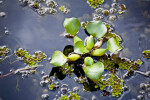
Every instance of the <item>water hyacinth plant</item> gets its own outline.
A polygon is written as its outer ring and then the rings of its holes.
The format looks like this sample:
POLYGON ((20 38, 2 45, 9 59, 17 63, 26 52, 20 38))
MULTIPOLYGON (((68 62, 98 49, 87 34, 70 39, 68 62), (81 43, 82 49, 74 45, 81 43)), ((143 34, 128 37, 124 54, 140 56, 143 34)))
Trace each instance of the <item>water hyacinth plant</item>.
POLYGON ((112 96, 119 97, 122 93, 124 89, 123 90, 124 83, 122 79, 116 74, 119 69, 122 70, 127 70, 127 72, 124 77, 128 77, 133 75, 134 70, 138 69, 140 67, 138 66, 142 64, 142 62, 139 58, 137 61, 131 61, 128 59, 123 59, 119 57, 119 52, 123 49, 120 45, 121 39, 117 34, 111 33, 111 27, 109 24, 105 23, 105 24, 101 21, 93 21, 82 23, 85 25, 82 25, 85 31, 89 36, 86 38, 85 43, 77 36, 76 35, 79 31, 81 25, 78 19, 76 18, 66 18, 64 22, 64 27, 66 31, 69 35, 73 35, 74 46, 70 45, 66 46, 63 51, 64 52, 58 51, 53 52, 52 60, 49 62, 53 65, 59 67, 59 74, 56 70, 56 75, 58 75, 58 77, 63 76, 63 78, 65 78, 64 74, 74 73, 80 78, 79 83, 83 83, 85 91, 86 90, 97 90, 98 88, 103 91, 108 87, 109 87, 113 90, 109 91, 105 91, 104 95, 109 94, 110 91, 112 94, 112 96), (105 71, 111 74, 106 74, 107 78, 104 77, 103 74, 105 71), (88 83, 87 83, 87 77, 90 82, 91 80, 90 84, 88 83), (103 44, 106 44, 106 46, 102 48, 103 44), (80 71, 80 75, 79 73, 78 71, 80 71))

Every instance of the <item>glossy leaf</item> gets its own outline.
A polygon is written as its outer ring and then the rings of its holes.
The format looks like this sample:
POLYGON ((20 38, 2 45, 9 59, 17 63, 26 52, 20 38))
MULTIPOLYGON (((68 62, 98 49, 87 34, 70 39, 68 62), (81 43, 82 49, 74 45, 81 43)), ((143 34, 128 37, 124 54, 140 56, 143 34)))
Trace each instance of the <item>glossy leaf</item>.
POLYGON ((82 41, 79 37, 75 36, 74 39, 74 44, 79 41, 82 41))
POLYGON ((78 19, 76 18, 66 18, 63 25, 64 25, 64 27, 67 33, 71 34, 69 35, 74 35, 74 37, 79 30, 81 26, 81 25, 78 19))
POLYGON ((84 60, 84 64, 87 66, 91 66, 94 62, 92 58, 90 57, 86 57, 84 60))
POLYGON ((85 47, 83 41, 78 41, 77 43, 76 41, 74 48, 74 52, 80 54, 88 53, 89 52, 85 47))
POLYGON ((113 53, 117 51, 119 51, 123 48, 119 45, 119 41, 118 41, 114 38, 110 38, 107 42, 107 49, 111 52, 113 53))
POLYGON ((107 28, 106 27, 102 22, 103 21, 92 21, 88 23, 86 27, 87 32, 93 36, 99 38, 103 37, 106 33, 107 32, 107 28))
POLYGON ((68 59, 71 61, 76 61, 81 58, 81 56, 77 54, 72 54, 68 56, 68 59))
POLYGON ((108 49, 97 49, 92 51, 92 56, 103 56, 107 50, 108 49))
POLYGON ((87 50, 91 50, 94 46, 95 42, 94 38, 91 34, 91 36, 87 38, 86 43, 86 48, 87 50))
POLYGON ((92 64, 94 65, 88 66, 84 66, 83 69, 87 76, 92 80, 98 80, 102 75, 104 71, 104 64, 102 62, 98 62, 96 63, 92 64))
POLYGON ((60 51, 55 51, 52 56, 52 59, 50 63, 55 66, 61 66, 65 64, 67 60, 67 57, 60 51))

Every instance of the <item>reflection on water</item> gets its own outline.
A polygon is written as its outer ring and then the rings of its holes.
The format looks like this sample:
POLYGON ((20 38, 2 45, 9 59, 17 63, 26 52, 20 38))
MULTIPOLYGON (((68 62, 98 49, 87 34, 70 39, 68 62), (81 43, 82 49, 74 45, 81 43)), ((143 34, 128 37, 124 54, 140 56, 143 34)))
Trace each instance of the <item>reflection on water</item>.
MULTIPOLYGON (((5 0, 1 6, 0 5, 0 10, 6 12, 6 18, 0 18, 0 32, 2 33, 4 27, 6 27, 10 30, 9 35, 3 36, 5 37, 0 38, 0 45, 5 45, 14 50, 18 49, 20 47, 27 49, 29 52, 33 53, 38 50, 45 52, 50 57, 55 50, 60 50, 62 51, 65 45, 70 45, 71 43, 65 38, 59 35, 65 31, 62 25, 65 18, 68 17, 76 17, 83 21, 92 20, 92 14, 94 11, 86 2, 86 0, 64 0, 66 1, 60 0, 55 1, 63 5, 64 5, 71 10, 67 15, 63 14, 60 11, 58 14, 54 15, 39 16, 38 14, 28 7, 23 7, 19 6, 18 0, 5 0)), ((125 16, 121 17, 113 23, 115 28, 115 31, 122 37, 123 41, 122 45, 125 49, 122 52, 122 57, 127 57, 137 61, 137 58, 141 58, 144 62, 144 63, 139 70, 146 71, 150 70, 150 65, 149 60, 144 59, 142 55, 142 51, 146 49, 150 49, 150 24, 149 26, 150 20, 150 14, 149 10, 150 0, 124 0, 120 1, 126 5, 127 9, 125 16)), ((0 78, 0 100, 41 100, 41 94, 48 93, 50 96, 49 100, 52 100, 57 95, 59 90, 54 91, 50 91, 45 87, 40 87, 41 73, 42 69, 47 75, 51 71, 52 67, 49 62, 46 61, 41 64, 46 65, 43 67, 38 69, 37 74, 33 75, 28 78, 23 79, 19 76, 12 75, 8 77, 4 78, 0 78)), ((93 95, 99 100, 103 99, 104 100, 115 100, 118 98, 110 97, 103 97, 100 91, 90 92, 84 92, 82 84, 77 84, 74 80, 75 75, 73 74, 72 78, 66 77, 63 81, 57 80, 62 84, 68 84, 69 89, 73 91, 73 87, 79 87, 79 95, 88 99, 91 100, 93 95)), ((141 82, 147 83, 150 79, 140 75, 136 74, 137 75, 133 77, 126 82, 130 89, 130 90, 125 93, 119 100, 130 100, 137 97, 140 90, 139 86, 141 82)), ((15 69, 19 68, 24 67, 22 62, 12 64, 12 65, 5 62, 0 63, 0 69, 3 73, 7 73, 11 68, 15 69)), ((78 34, 82 39, 85 38, 86 34, 78 34)), ((112 1, 105 0, 108 4, 112 1)), ((81 28, 80 33, 85 33, 81 28)), ((145 100, 148 100, 148 97, 146 96, 145 100)))

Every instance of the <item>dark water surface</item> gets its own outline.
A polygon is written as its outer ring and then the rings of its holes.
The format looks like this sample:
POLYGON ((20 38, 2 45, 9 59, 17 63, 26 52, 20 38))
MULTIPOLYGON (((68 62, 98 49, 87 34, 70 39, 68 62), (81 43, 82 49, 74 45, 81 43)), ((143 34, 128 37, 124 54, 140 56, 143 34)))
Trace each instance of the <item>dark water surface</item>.
MULTIPOLYGON (((92 20, 92 14, 94 11, 86 2, 86 0, 55 0, 60 4, 64 5, 71 10, 68 14, 64 14, 61 12, 55 15, 51 15, 39 16, 38 14, 28 7, 20 7, 18 0, 4 0, 3 4, 0 5, 0 11, 6 12, 7 16, 4 18, 0 18, 0 34, 4 33, 4 27, 8 28, 10 32, 9 35, 0 38, 0 45, 5 45, 13 51, 20 47, 28 50, 31 54, 38 50, 40 50, 47 54, 49 58, 56 49, 62 51, 65 45, 73 44, 73 40, 65 38, 61 35, 64 31, 63 22, 66 17, 75 17, 80 18, 81 21, 88 21, 92 20)), ((116 32, 122 37, 123 41, 122 45, 124 48, 121 54, 122 57, 126 57, 135 60, 137 60, 139 57, 144 63, 139 70, 146 71, 150 70, 150 60, 146 60, 142 55, 142 51, 146 49, 150 49, 150 0, 122 0, 121 3, 124 3, 127 7, 127 11, 125 16, 121 17, 113 23, 115 27, 116 32)), ((38 69, 36 75, 30 75, 29 78, 22 79, 21 76, 13 75, 4 78, 0 78, 0 100, 41 100, 41 94, 48 93, 50 96, 49 100, 53 100, 56 94, 58 94, 58 90, 54 91, 49 91, 47 87, 41 87, 39 83, 41 79, 40 73, 43 69, 48 75, 53 66, 47 61, 45 61, 41 64, 45 65, 43 67, 38 69)), ((125 93, 119 99, 122 100, 130 100, 137 97, 140 89, 138 85, 142 82, 149 82, 150 79, 138 74, 125 82, 129 85, 130 90, 125 93)), ((110 96, 106 97, 100 96, 102 95, 100 91, 92 92, 84 92, 82 84, 75 83, 73 78, 66 78, 60 83, 68 84, 70 89, 76 86, 80 88, 79 95, 88 99, 91 100, 92 96, 96 96, 100 100, 114 100, 118 99, 110 96)), ((4 73, 8 73, 10 69, 15 69, 19 68, 24 67, 23 62, 18 62, 13 64, 9 64, 5 61, 0 64, 0 70, 4 73)), ((79 36, 83 39, 87 36, 81 28, 79 36)), ((107 4, 112 0, 105 0, 107 4)), ((145 100, 150 100, 146 95, 145 100)), ((10 60, 14 60, 12 57, 10 60)))

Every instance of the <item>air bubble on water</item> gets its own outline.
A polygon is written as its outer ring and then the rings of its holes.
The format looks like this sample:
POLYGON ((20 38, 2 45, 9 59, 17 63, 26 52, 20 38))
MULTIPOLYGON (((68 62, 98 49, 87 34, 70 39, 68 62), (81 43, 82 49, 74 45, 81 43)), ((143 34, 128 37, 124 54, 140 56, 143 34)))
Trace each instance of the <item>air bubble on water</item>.
POLYGON ((109 17, 109 21, 113 21, 117 19, 118 18, 114 15, 110 16, 109 17))
POLYGON ((141 89, 144 89, 145 87, 145 83, 141 83, 140 86, 141 89))
POLYGON ((146 93, 144 92, 146 91, 142 90, 140 91, 139 92, 139 93, 144 95, 146 93))
POLYGON ((111 14, 113 14, 117 13, 117 9, 113 8, 112 8, 109 10, 111 14))
POLYGON ((145 97, 142 95, 138 95, 137 98, 139 100, 141 100, 145 97))
POLYGON ((60 90, 59 92, 58 90, 58 94, 61 94, 60 90))
POLYGON ((150 92, 147 93, 149 94, 147 94, 150 99, 150 92))
POLYGON ((42 78, 42 80, 45 80, 50 77, 48 75, 44 75, 42 78))
POLYGON ((119 2, 119 0, 113 0, 113 2, 119 2))
POLYGON ((0 12, 0 17, 5 17, 6 15, 6 13, 4 12, 0 12))
POLYGON ((40 81, 40 85, 42 86, 46 86, 47 83, 44 81, 40 81))
POLYGON ((74 77, 74 81, 77 82, 79 81, 78 77, 74 77))
POLYGON ((64 88, 68 88, 68 85, 66 84, 62 84, 61 87, 64 88))
POLYGON ((48 99, 49 97, 49 95, 47 94, 42 94, 41 97, 43 99, 48 99))
POLYGON ((55 85, 60 85, 60 83, 59 82, 55 82, 55 85))
POLYGON ((55 95, 56 99, 58 96, 59 95, 55 95))
POLYGON ((94 11, 97 11, 95 12, 99 14, 102 13, 103 9, 104 8, 98 8, 94 11))
POLYGON ((74 87, 73 90, 73 92, 79 92, 79 87, 74 87))
POLYGON ((99 100, 96 98, 97 97, 93 95, 92 98, 92 100, 99 100))
POLYGON ((52 99, 55 100, 57 100, 57 98, 52 99))
POLYGON ((41 72, 42 77, 45 73, 44 71, 41 71, 41 72))
POLYGON ((13 72, 14 70, 15 69, 10 69, 10 72, 13 72))
POLYGON ((49 62, 51 59, 51 57, 49 57, 48 60, 49 62))
POLYGON ((68 90, 68 88, 61 88, 61 90, 60 90, 62 94, 66 94, 68 90))
POLYGON ((108 4, 104 4, 104 8, 107 9, 111 8, 110 7, 108 4))
POLYGON ((112 2, 111 7, 116 8, 118 7, 118 4, 117 3, 113 3, 112 2))

